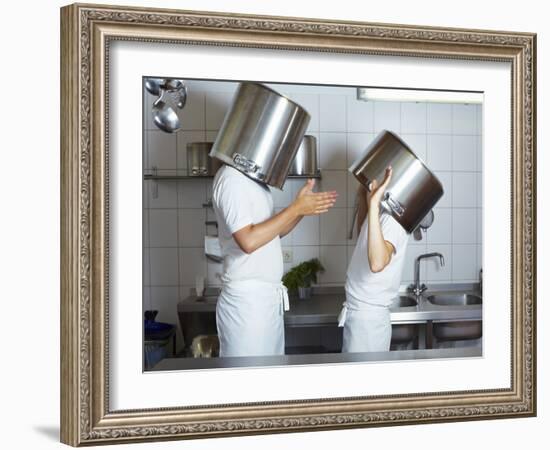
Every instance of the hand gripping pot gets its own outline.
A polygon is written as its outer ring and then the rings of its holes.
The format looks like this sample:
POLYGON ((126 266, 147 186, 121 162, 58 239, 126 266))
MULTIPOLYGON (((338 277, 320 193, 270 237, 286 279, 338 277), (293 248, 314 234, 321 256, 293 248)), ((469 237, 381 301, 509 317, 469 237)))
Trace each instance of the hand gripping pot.
POLYGON ((262 84, 243 81, 239 86, 233 98, 232 104, 225 117, 217 137, 211 150, 210 155, 235 168, 254 180, 282 189, 311 117, 300 105, 262 84))
POLYGON ((425 164, 407 145, 404 141, 395 134, 383 129, 348 170, 355 176, 358 181, 370 190, 370 182, 376 178, 381 183, 387 166, 392 166, 392 177, 381 202, 382 208, 392 215, 402 226, 409 233, 413 232, 442 196, 444 191, 441 183, 425 164))

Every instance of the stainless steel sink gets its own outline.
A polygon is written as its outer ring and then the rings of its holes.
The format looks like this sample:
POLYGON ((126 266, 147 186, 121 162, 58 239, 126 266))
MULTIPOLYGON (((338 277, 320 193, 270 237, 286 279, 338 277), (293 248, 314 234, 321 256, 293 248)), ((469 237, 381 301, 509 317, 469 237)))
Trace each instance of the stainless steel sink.
POLYGON ((462 340, 477 339, 482 336, 482 321, 478 320, 472 321, 441 322, 433 323, 433 334, 436 339, 440 341, 447 341, 462 340))
POLYGON ((392 324, 392 331, 391 344, 402 343, 409 342, 416 338, 418 334, 418 324, 392 324))
POLYGON ((430 295, 426 297, 427 301, 435 305, 454 306, 481 305, 482 301, 481 297, 471 294, 464 294, 455 293, 451 294, 438 294, 430 295))
POLYGON ((404 296, 403 295, 396 297, 393 301, 391 307, 404 307, 417 306, 417 302, 415 298, 408 296, 404 296))

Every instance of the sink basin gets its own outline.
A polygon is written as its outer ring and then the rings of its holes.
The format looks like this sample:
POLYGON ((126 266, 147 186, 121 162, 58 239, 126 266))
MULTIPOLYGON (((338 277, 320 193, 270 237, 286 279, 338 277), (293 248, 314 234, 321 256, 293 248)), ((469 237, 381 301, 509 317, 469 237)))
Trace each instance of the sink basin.
POLYGON ((415 306, 417 305, 417 301, 413 298, 408 296, 399 296, 394 299, 392 304, 391 307, 406 307, 415 306))
POLYGON ((452 306, 481 305, 482 303, 482 298, 476 295, 470 294, 436 294, 427 296, 427 301, 435 305, 439 305, 452 306))

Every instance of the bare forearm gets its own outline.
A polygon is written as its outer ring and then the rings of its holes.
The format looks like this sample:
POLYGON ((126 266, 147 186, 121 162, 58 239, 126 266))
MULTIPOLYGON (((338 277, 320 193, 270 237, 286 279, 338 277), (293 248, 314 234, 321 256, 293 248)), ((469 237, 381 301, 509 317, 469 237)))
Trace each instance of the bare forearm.
POLYGON ((285 236, 293 230, 303 217, 304 216, 300 216, 292 222, 286 229, 281 232, 280 237, 284 237, 285 236))
POLYGON ((238 244, 244 252, 251 253, 281 235, 286 230, 292 229, 293 224, 297 223, 301 216, 299 215, 295 206, 291 205, 263 222, 256 224, 252 224, 234 233, 234 236, 238 244))
POLYGON ((379 208, 370 204, 367 221, 368 219, 368 255, 369 265, 372 272, 380 272, 388 264, 391 258, 391 254, 388 250, 387 245, 381 230, 379 215, 379 208))

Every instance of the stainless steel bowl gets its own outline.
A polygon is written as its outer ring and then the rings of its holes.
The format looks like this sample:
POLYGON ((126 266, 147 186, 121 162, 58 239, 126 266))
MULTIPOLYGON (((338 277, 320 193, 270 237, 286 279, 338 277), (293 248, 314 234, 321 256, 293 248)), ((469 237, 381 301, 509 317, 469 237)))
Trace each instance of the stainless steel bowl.
POLYGON ((232 104, 226 115, 211 151, 210 155, 235 168, 251 178, 280 189, 283 187, 291 165, 309 124, 310 116, 300 105, 262 84, 243 81, 239 86, 233 98, 232 104))
POLYGON ((444 193, 442 184, 426 165, 409 147, 404 141, 395 134, 384 129, 372 142, 348 170, 356 177, 358 181, 369 189, 372 181, 376 179, 380 182, 383 178, 386 168, 391 165, 393 170, 392 177, 380 205, 397 220, 409 234, 413 232, 423 219, 435 205, 444 193))

